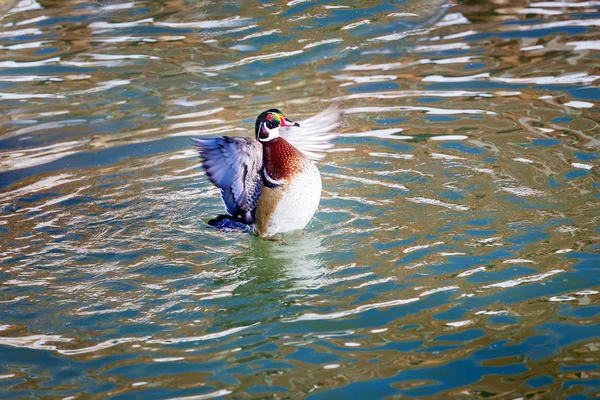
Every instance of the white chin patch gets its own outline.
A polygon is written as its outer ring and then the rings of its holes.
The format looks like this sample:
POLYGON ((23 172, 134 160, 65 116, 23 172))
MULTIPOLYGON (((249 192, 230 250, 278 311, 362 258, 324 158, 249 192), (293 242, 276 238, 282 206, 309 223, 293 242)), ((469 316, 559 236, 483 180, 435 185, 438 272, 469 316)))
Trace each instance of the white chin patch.
POLYGON ((261 131, 264 133, 265 131, 269 135, 265 138, 261 138, 259 134, 259 141, 266 142, 267 142, 274 139, 278 137, 280 137, 279 131, 280 127, 277 127, 273 129, 269 129, 266 125, 264 122, 261 127, 261 131))

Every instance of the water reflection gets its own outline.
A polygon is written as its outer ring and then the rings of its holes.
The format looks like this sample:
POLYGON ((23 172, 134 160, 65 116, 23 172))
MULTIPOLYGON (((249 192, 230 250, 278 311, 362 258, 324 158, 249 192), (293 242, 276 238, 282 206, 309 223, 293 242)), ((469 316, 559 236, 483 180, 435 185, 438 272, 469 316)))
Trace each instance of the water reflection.
POLYGON ((94 397, 195 398, 280 396, 293 397, 487 397, 592 397, 597 386, 598 140, 597 2, 383 2, 197 2, 0 0, 0 235, 0 309, 0 355, 0 389, 7 397, 94 397), (324 186, 320 210, 306 230, 286 237, 287 245, 210 229, 205 222, 223 209, 217 194, 200 169, 189 136, 247 135, 258 112, 276 106, 298 121, 337 101, 347 113, 335 150, 320 165, 324 186))

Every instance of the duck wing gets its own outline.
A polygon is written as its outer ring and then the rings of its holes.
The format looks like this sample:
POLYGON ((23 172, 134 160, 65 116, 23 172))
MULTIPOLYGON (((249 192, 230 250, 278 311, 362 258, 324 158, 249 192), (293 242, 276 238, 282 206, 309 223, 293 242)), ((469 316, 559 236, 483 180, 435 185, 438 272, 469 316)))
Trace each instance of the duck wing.
POLYGON ((325 152, 334 147, 332 140, 337 137, 335 131, 341 124, 343 113, 338 103, 334 103, 326 109, 319 113, 303 121, 299 121, 300 127, 280 127, 280 135, 309 158, 314 161, 319 161, 325 157, 325 152))
POLYGON ((192 138, 199 151, 199 156, 203 159, 202 164, 211 182, 220 189, 222 199, 229 214, 234 217, 240 217, 244 223, 249 224, 254 223, 254 213, 263 184, 261 172, 263 167, 262 145, 257 141, 247 137, 231 137, 223 136, 210 138, 192 138))

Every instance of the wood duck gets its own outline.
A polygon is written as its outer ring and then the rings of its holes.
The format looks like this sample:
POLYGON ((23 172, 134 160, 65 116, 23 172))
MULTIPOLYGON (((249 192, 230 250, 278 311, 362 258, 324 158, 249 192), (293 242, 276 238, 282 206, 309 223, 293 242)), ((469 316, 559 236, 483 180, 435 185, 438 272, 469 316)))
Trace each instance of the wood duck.
POLYGON ((320 113, 300 123, 294 123, 277 109, 270 109, 261 113, 255 122, 255 139, 247 137, 234 137, 194 138, 202 163, 211 182, 219 188, 228 214, 208 222, 218 228, 248 230, 259 236, 270 236, 304 228, 312 218, 319 204, 322 186, 320 173, 313 162, 324 158, 324 152, 333 147, 332 140, 337 136, 334 132, 341 122, 342 113, 338 105, 333 105, 320 113))

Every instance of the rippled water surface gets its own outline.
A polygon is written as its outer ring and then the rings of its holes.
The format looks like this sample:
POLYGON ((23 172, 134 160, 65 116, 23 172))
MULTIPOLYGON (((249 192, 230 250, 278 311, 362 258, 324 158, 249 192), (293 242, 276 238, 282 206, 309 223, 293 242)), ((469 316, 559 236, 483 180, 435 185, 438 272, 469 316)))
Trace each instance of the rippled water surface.
POLYGON ((314 398, 595 398, 600 391, 599 204, 600 2, 408 1, 114 1, 0 0, 0 398, 314 398), (306 231, 285 235, 286 245, 239 233, 225 233, 208 228, 205 222, 223 211, 217 192, 200 169, 190 136, 252 135, 254 119, 264 109, 277 107, 299 122, 337 100, 346 113, 335 150, 320 164, 324 187, 320 209, 306 231))

